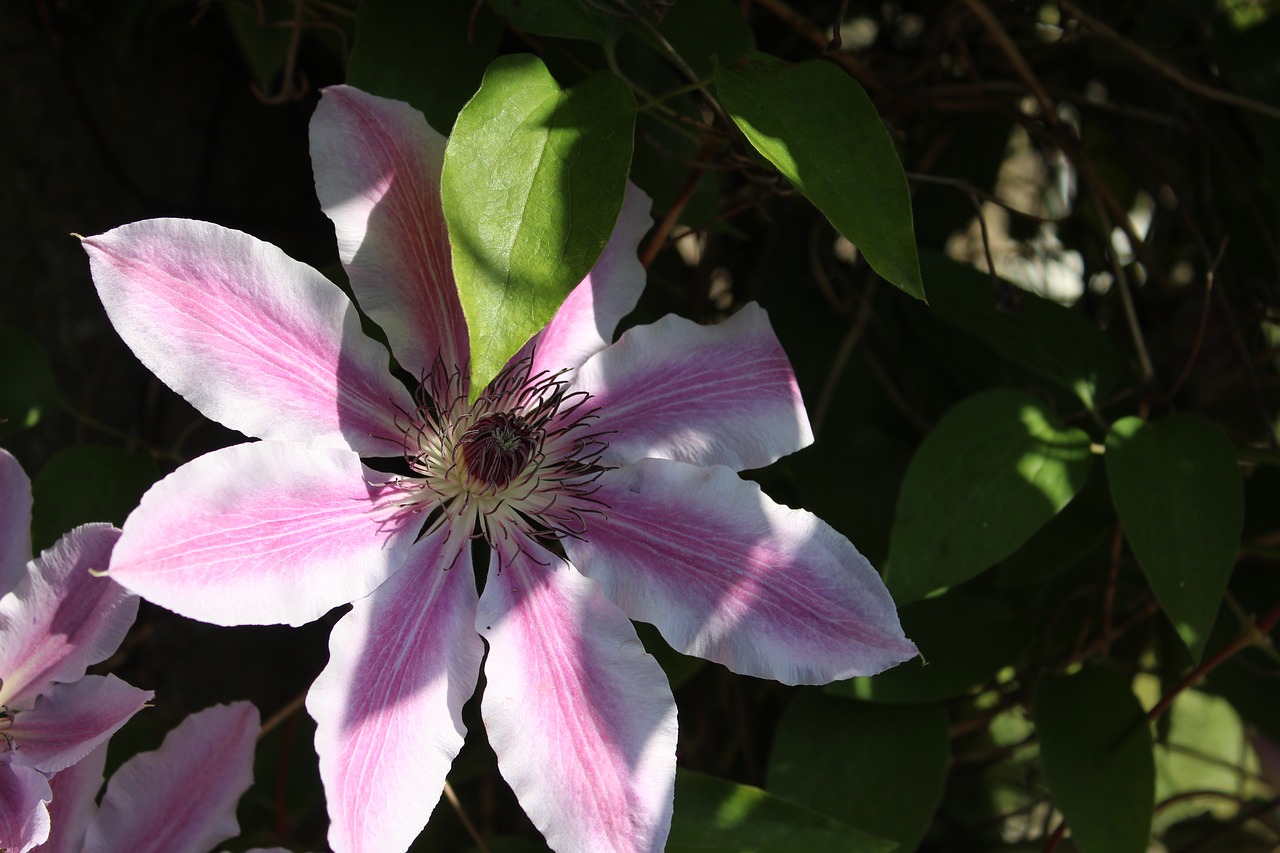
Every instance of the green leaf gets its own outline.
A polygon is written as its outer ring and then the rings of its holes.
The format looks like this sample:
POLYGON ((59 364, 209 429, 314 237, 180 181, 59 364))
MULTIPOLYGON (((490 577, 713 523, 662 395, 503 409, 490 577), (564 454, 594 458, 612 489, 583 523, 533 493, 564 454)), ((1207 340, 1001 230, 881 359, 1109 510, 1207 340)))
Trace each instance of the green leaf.
POLYGON ((563 92, 540 61, 528 54, 501 57, 491 65, 476 96, 462 109, 447 145, 442 178, 442 200, 450 238, 453 268, 469 329, 473 398, 502 369, 508 358, 549 321, 570 291, 588 274, 606 244, 621 207, 632 149, 636 105, 629 89, 613 75, 602 71, 563 92))
POLYGON ((1034 704, 1034 716, 1040 740, 1042 758, 1054 802, 1063 813, 1077 847, 1084 853, 1145 853, 1148 847, 1154 802, 1155 775, 1152 738, 1140 704, 1124 678, 1107 670, 1087 668, 1069 677, 1045 676, 1037 686, 1034 704))
POLYGON ((371 93, 408 102, 424 114, 430 126, 447 135, 458 112, 477 89, 485 69, 496 52, 502 28, 488 7, 466 0, 425 3, 414 0, 361 0, 357 10, 356 37, 349 62, 348 83, 371 93))
POLYGON ((1068 503, 1084 483, 1092 463, 1089 436, 1078 428, 1059 428, 1039 397, 1011 389, 994 389, 975 394, 950 409, 926 437, 909 465, 899 496, 885 581, 900 604, 972 578, 1012 553, 1068 503))
POLYGON ((770 792, 912 849, 922 839, 941 797, 949 756, 949 720, 945 709, 939 704, 899 707, 854 702, 818 693, 802 693, 787 709, 777 727, 769 766, 767 787, 770 792))
POLYGON ((1015 662, 1022 653, 1029 638, 1027 629, 1004 598, 987 591, 971 591, 963 586, 936 597, 914 602, 901 608, 900 617, 905 632, 917 645, 925 661, 909 661, 873 677, 861 677, 830 685, 827 689, 832 694, 885 703, 931 703, 959 695, 994 677, 1002 668, 1015 662))
POLYGON ((1148 425, 1136 417, 1116 422, 1107 438, 1106 467, 1112 498, 1131 547, 1156 596, 1196 661, 1200 659, 1233 567, 1243 524, 1243 482, 1232 445, 1216 424, 1194 415, 1176 415, 1148 425))
POLYGON ((923 271, 930 282, 930 306, 941 320, 977 337, 1005 358, 1037 373, 1077 396, 1091 409, 1100 394, 1112 388, 1125 374, 1124 359, 1114 344, 1094 324, 1075 311, 1004 282, 933 252, 926 252, 921 256, 923 271), (994 290, 999 287, 1007 298, 994 290))
POLYGON ((108 522, 119 526, 138 503, 142 495, 160 476, 155 461, 149 456, 106 447, 79 445, 59 452, 48 461, 33 481, 32 541, 35 551, 47 548, 72 527, 89 522, 108 522))
MULTIPOLYGON (((710 77, 714 71, 715 57, 730 59, 756 49, 755 38, 747 19, 732 0, 699 0, 695 2, 676 3, 666 10, 656 28, 675 52, 682 57, 694 72, 704 78, 710 77)), ((631 31, 661 56, 666 55, 648 27, 633 22, 631 31)))
POLYGON ((678 769, 676 779, 674 817, 665 853, 848 853, 886 853, 898 847, 893 841, 872 836, 825 816, 771 795, 760 789, 678 769))
POLYGON ((56 406, 59 395, 52 367, 44 349, 37 339, 19 327, 0 322, 0 436, 36 425, 47 410, 56 406))
POLYGON ((925 299, 913 228, 909 191, 893 142, 863 89, 846 73, 824 60, 789 64, 766 54, 752 52, 728 64, 722 62, 716 65, 716 85, 723 105, 749 142, 825 214, 834 226, 857 247, 877 273, 912 296, 925 299))
POLYGON ((538 35, 591 41, 608 46, 615 45, 630 23, 630 15, 611 15, 582 0, 489 0, 498 14, 514 28, 538 35))

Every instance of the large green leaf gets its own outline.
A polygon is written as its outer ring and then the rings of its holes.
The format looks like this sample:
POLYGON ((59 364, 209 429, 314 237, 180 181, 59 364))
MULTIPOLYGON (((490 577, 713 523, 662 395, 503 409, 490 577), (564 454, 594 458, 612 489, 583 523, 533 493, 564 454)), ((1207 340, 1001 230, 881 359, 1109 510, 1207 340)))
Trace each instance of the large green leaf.
POLYGON ((773 796, 758 788, 681 770, 677 772, 674 815, 665 853, 886 853, 897 848, 895 842, 867 834, 826 816, 773 796))
POLYGON ((588 273, 606 244, 621 207, 632 150, 636 102, 627 87, 613 75, 602 71, 563 91, 536 57, 516 54, 493 61, 477 93, 459 115, 446 149, 441 192, 452 252, 452 264, 469 327, 473 396, 478 394, 508 360, 552 316, 567 295, 588 273))
POLYGON ((1053 799, 1064 815, 1077 847, 1084 853, 1145 853, 1148 847, 1154 802, 1155 774, 1152 737, 1139 702, 1124 677, 1107 670, 1087 668, 1069 677, 1046 676, 1038 683, 1034 704, 1034 715, 1041 746, 1041 754, 1053 799))
POLYGON ((627 28, 630 21, 629 16, 605 12, 595 4, 576 0, 490 0, 495 10, 514 28, 538 35, 586 40, 609 46, 615 44, 627 28))
POLYGON ((414 0, 361 0, 357 14, 356 37, 349 63, 348 82, 371 93, 406 101, 424 113, 430 126, 447 135, 458 112, 476 90, 487 65, 495 54, 502 27, 487 7, 467 0, 425 3, 414 0))
POLYGON ((1107 439, 1106 469, 1114 503, 1129 542, 1159 602, 1196 660, 1201 656, 1233 567, 1243 524, 1243 483, 1232 445, 1217 425, 1195 415, 1176 415, 1148 425, 1136 417, 1116 421, 1107 439))
POLYGON ((1040 399, 1025 392, 1009 389, 992 389, 971 396, 949 410, 924 440, 909 466, 899 496, 885 581, 900 603, 913 601, 937 589, 968 580, 1011 554, 1070 501, 1084 483, 1091 465, 1090 440, 1081 429, 1058 427, 1040 399))
POLYGON ((873 269, 890 282, 916 298, 925 298, 917 252, 907 182, 891 139, 866 93, 849 75, 828 62, 815 60, 791 65, 764 53, 750 53, 732 62, 716 65, 716 86, 724 106, 750 143, 826 215, 833 225, 859 249, 873 269))
POLYGON ((802 693, 789 707, 778 724, 770 759, 767 788, 777 795, 913 849, 925 833, 941 795, 949 757, 949 720, 945 709, 939 704, 899 707, 856 702, 817 693, 802 693))
POLYGON ((119 526, 138 503, 142 495, 159 477, 158 467, 151 456, 107 447, 78 445, 59 452, 48 461, 33 481, 32 542, 36 551, 46 548, 74 526, 89 522, 108 522, 119 526))
POLYGON ((961 586, 942 595, 907 604, 899 612, 905 633, 917 644, 924 661, 910 661, 874 676, 856 678, 830 685, 827 690, 833 694, 887 703, 932 703, 958 695, 994 677, 1000 669, 1015 662, 1022 653, 1028 640, 1028 630, 1005 599, 994 593, 973 591, 961 586))
POLYGON ((1125 374, 1124 360, 1114 343, 1087 319, 1075 311, 1004 282, 999 282, 969 266, 958 264, 935 252, 924 252, 921 261, 929 286, 930 305, 941 320, 976 336, 1007 359, 1041 375, 1077 395, 1086 406, 1093 407, 1100 393, 1105 393, 1125 374), (1015 300, 1011 305, 1003 303, 992 285, 1005 289, 1015 300))
POLYGON ((35 426, 47 410, 55 406, 59 395, 53 370, 45 350, 37 339, 19 327, 6 323, 0 323, 0 435, 35 426))

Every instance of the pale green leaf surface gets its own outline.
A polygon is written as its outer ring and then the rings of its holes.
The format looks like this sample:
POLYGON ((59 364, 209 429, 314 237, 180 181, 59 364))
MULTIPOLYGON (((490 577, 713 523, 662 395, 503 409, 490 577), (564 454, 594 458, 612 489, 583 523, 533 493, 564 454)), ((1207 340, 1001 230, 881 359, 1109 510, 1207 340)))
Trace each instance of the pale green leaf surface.
POLYGON ((1039 397, 1017 390, 993 389, 970 396, 949 410, 924 440, 909 465, 898 500, 885 581, 899 604, 913 601, 937 589, 968 580, 1011 554, 1070 501, 1085 482, 1091 463, 1089 435, 1077 428, 1059 428, 1039 397))
POLYGON ((598 73, 563 91, 537 58, 524 54, 498 58, 488 69, 478 93, 461 111, 447 145, 441 186, 443 206, 449 231, 453 268, 469 330, 473 398, 501 370, 508 359, 552 317, 566 296, 589 272, 607 242, 621 207, 632 150, 636 102, 625 85, 610 73, 598 73))
POLYGON ((1112 497, 1127 539, 1160 604, 1195 658, 1198 662, 1213 624, 1235 561, 1243 523, 1243 483, 1232 445, 1215 423, 1185 413, 1147 424, 1135 417, 1116 421, 1107 439, 1106 468, 1112 497))
POLYGON ((892 141, 866 93, 848 74, 824 60, 790 64, 763 53, 750 53, 730 63, 723 56, 716 68, 716 87, 724 106, 750 143, 826 215, 833 225, 859 249, 873 269, 890 282, 916 298, 925 298, 917 252, 907 182, 892 141))

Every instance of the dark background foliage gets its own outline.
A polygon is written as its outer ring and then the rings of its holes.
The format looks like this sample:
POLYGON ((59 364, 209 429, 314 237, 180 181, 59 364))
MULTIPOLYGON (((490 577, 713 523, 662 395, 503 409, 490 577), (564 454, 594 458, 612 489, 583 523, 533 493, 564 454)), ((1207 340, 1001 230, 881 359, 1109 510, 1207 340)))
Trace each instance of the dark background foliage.
MULTIPOLYGON (((649 287, 631 323, 674 312, 710 323, 752 298, 767 306, 799 376, 820 439, 757 477, 777 500, 818 512, 882 567, 928 664, 823 689, 791 689, 683 660, 643 633, 672 676, 681 715, 680 767, 770 791, 778 800, 695 776, 682 776, 671 849, 703 849, 708 826, 726 849, 863 849, 853 828, 931 850, 1097 848, 1096 827, 1124 827, 1134 839, 1113 849, 1145 849, 1147 820, 1168 850, 1273 849, 1280 840, 1274 783, 1253 756, 1249 737, 1280 738, 1280 666, 1270 636, 1280 611, 1280 479, 1277 474, 1280 117, 1280 9, 1264 0, 1045 4, 965 0, 913 4, 763 0, 567 4, 621 38, 573 38, 520 4, 455 2, 426 15, 416 4, 344 0, 54 0, 0 4, 0 241, 6 268, 0 299, 0 439, 35 480, 37 549, 83 520, 121 521, 148 485, 180 463, 242 437, 206 420, 139 366, 105 320, 75 238, 153 215, 201 218, 246 231, 339 278, 333 231, 314 200, 306 128, 320 88, 354 75, 420 102, 443 132, 494 53, 536 52, 565 86, 612 62, 651 95, 687 84, 650 36, 657 27, 708 87, 672 97, 675 120, 640 111, 633 176, 656 200, 649 287), (747 144, 714 97, 712 54, 725 61, 754 48, 794 62, 826 56, 865 88, 894 140, 908 179, 928 305, 883 282, 808 200, 747 144), (1195 642, 1175 630, 1159 572, 1170 543, 1232 500, 1235 471, 1243 479, 1243 520, 1226 518, 1228 589, 1200 596, 1212 609, 1195 642), (996 416, 1036 410, 1065 450, 1068 473, 1026 496, 1020 458, 1052 456, 996 416), (1116 424, 1133 415, 1160 428, 1161 444, 1133 450, 1116 424), (1227 485, 1185 488, 1223 473, 1195 447, 1227 447, 1227 485), (1123 748, 1100 732, 1131 732, 1146 713, 1151 738, 1123 748), (746 822, 726 824, 724 802, 742 804, 746 822), (1101 778, 1119 778, 1121 796, 1089 788, 1101 778), (403 77, 389 76, 373 60, 383 48, 403 77)), ((325 662, 329 618, 304 628, 213 629, 146 605, 124 648, 101 667, 157 694, 155 705, 113 739, 111 764, 154 744, 190 710, 247 697, 275 722, 259 746, 257 784, 241 805, 242 849, 256 843, 322 850, 326 816, 300 697, 325 662)), ((418 848, 468 849, 465 814, 490 850, 541 849, 475 725, 450 778, 461 802, 440 805, 418 848)), ((832 92, 814 91, 810 102, 818 133, 832 92)))

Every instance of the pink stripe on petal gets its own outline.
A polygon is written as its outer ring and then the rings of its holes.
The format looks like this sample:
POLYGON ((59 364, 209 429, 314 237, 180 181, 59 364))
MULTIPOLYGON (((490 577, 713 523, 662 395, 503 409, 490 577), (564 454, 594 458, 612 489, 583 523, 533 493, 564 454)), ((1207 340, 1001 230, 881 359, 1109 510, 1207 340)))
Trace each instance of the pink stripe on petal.
POLYGON ((737 470, 762 467, 811 443, 812 434, 794 374, 763 310, 752 302, 722 324, 705 327, 670 314, 652 325, 630 329, 613 345, 588 360, 577 373, 575 386, 592 394, 591 405, 599 407, 598 430, 612 431, 602 462, 617 466, 648 457, 673 459, 704 466, 724 465, 737 470))
POLYGON ((644 287, 646 275, 638 257, 639 243, 652 224, 651 199, 641 190, 628 181, 622 207, 610 239, 597 262, 584 280, 572 291, 551 321, 531 342, 535 346, 531 374, 545 371, 553 373, 562 369, 579 367, 590 357, 612 342, 618 323, 633 310, 644 287))
POLYGON ((250 702, 238 702, 193 713, 167 735, 158 751, 137 754, 126 762, 111 777, 99 811, 86 838, 85 853, 206 853, 217 843, 240 834, 234 811, 241 796, 252 784, 254 748, 260 722, 257 710, 250 702))
POLYGON ((56 773, 76 763, 109 738, 154 696, 153 692, 134 687, 112 675, 102 676, 87 676, 75 682, 54 685, 40 696, 32 709, 18 712, 6 733, 19 745, 13 753, 13 763, 33 767, 45 773, 56 773))
POLYGON ((99 295, 116 330, 146 367, 208 417, 253 437, 304 442, 318 447, 349 448, 373 456, 399 456, 402 441, 393 418, 396 407, 412 409, 409 393, 389 374, 387 350, 363 334, 355 308, 337 287, 312 268, 288 257, 278 248, 243 233, 207 223, 180 219, 158 219, 128 224, 83 241, 99 295))
POLYGON ((606 595, 631 618, 653 623, 676 650, 722 663, 734 672, 796 684, 814 684, 879 672, 917 655, 915 647, 903 634, 893 601, 873 568, 846 539, 812 514, 774 504, 755 483, 743 481, 726 467, 706 469, 666 460, 643 460, 635 465, 602 473, 596 497, 607 505, 603 519, 593 518, 584 541, 564 540, 572 564, 602 585, 606 595))
POLYGON ((137 615, 138 599, 111 580, 91 574, 106 570, 113 546, 121 532, 108 524, 88 524, 73 529, 29 564, 28 574, 12 592, 0 599, 0 704, 19 708, 30 707, 38 695, 56 681, 66 682, 79 679, 89 665, 102 661, 117 649, 137 615))
POLYGON ((399 568, 420 526, 420 516, 405 516, 396 503, 403 495, 387 484, 396 477, 368 469, 350 451, 315 449, 288 442, 259 442, 223 448, 189 462, 151 488, 127 520, 111 560, 110 577, 149 600, 190 618, 222 625, 289 623, 296 626, 315 619, 334 607, 366 595, 399 568))
POLYGON ((507 550, 499 573, 495 558, 480 604, 476 625, 489 644, 482 709, 489 740, 497 756, 499 768, 531 820, 557 853, 595 853, 599 851, 660 851, 664 847, 671 820, 675 766, 676 709, 664 672, 643 648, 627 618, 602 596, 597 585, 573 571, 565 562, 534 543, 506 541, 507 550))
POLYGON ((104 780, 104 770, 108 744, 103 742, 85 757, 71 766, 55 774, 50 781, 54 799, 49 804, 51 831, 49 838, 38 853, 82 853, 87 829, 97 810, 96 798, 104 780))
POLYGON ((388 853, 407 849, 428 821, 465 734, 460 710, 475 689, 484 647, 474 629, 477 595, 469 557, 469 529, 452 532, 446 525, 417 543, 402 569, 369 597, 359 600, 334 628, 330 640, 331 660, 309 691, 306 708, 317 721, 316 744, 330 817, 329 843, 336 853, 388 853))
POLYGON ((41 773, 29 767, 13 766, 0 760, 0 848, 14 853, 27 853, 47 840, 50 832, 50 818, 47 806, 52 796, 48 779, 41 773))
POLYGON ((421 113, 404 103, 377 97, 345 85, 326 88, 311 121, 311 152, 318 196, 324 211, 335 225, 340 255, 362 309, 383 329, 399 362, 415 376, 425 376, 438 354, 448 369, 463 364, 468 350, 467 330, 452 272, 448 236, 441 206, 439 185, 446 139, 428 125, 421 113))
POLYGON ((32 499, 30 480, 14 457, 5 450, 0 449, 0 595, 4 595, 16 586, 25 575, 25 565, 31 554, 30 532, 32 499))

